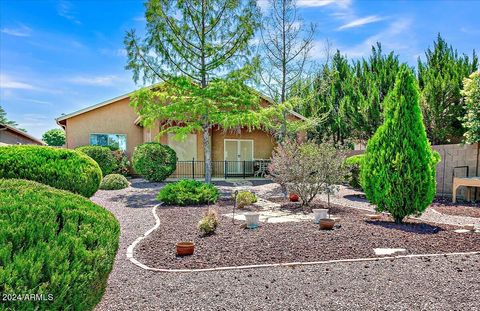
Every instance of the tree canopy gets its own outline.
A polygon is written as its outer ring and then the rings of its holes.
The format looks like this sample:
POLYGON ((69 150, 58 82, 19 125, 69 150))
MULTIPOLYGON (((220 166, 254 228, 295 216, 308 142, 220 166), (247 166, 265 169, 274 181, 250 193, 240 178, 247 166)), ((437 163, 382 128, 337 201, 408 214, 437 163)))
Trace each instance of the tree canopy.
POLYGON ((65 134, 64 130, 60 129, 53 129, 46 131, 42 136, 42 140, 50 146, 61 146, 65 145, 65 134))

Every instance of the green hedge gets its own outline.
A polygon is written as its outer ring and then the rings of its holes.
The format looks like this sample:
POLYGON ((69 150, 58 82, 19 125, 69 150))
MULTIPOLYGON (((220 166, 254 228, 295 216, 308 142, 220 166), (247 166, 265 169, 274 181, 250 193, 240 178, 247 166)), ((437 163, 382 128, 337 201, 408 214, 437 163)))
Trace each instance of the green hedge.
POLYGON ((104 292, 107 279, 113 264, 119 241, 119 224, 113 215, 105 209, 78 195, 31 181, 11 179, 0 179, 0 294, 43 294, 47 301, 2 301, 0 309, 21 310, 91 310, 100 300, 104 292))
POLYGON ((82 146, 75 149, 82 152, 83 152, 97 162, 100 167, 102 171, 103 176, 113 173, 118 169, 118 165, 117 160, 113 154, 111 149, 109 147, 97 146, 82 146))
POLYGON ((168 184, 160 190, 157 196, 157 199, 167 205, 178 205, 183 206, 200 204, 215 203, 219 197, 219 190, 215 186, 198 181, 192 180, 181 180, 176 182, 168 184))
POLYGON ((168 146, 153 142, 149 142, 137 146, 134 151, 133 158, 132 156, 133 167, 135 171, 146 179, 153 182, 159 182, 163 181, 175 171, 177 159, 175 151, 168 146))
POLYGON ((347 177, 347 180, 350 186, 354 188, 361 189, 362 189, 361 183, 360 180, 360 175, 362 164, 363 161, 365 156, 364 154, 359 154, 361 155, 355 155, 350 157, 345 160, 345 165, 347 166, 349 173, 347 177))
POLYGON ((67 149, 39 146, 8 146, 0 147, 0 178, 16 178, 36 181, 53 187, 59 189, 64 189, 88 197, 92 196, 98 189, 102 178, 102 174, 100 168, 96 162, 81 152, 67 149))
POLYGON ((129 185, 128 181, 123 175, 117 174, 109 174, 103 178, 100 187, 100 189, 105 190, 117 190, 127 188, 129 185))

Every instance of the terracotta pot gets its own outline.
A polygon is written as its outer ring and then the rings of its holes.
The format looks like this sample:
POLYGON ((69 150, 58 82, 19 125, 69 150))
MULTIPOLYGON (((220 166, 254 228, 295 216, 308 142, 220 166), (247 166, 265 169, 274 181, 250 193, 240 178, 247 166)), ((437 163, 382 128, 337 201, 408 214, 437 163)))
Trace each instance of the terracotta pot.
POLYGON ((312 209, 312 211, 314 214, 314 223, 318 224, 320 220, 320 219, 324 219, 327 218, 328 214, 328 209, 312 209))
POLYGON ((320 229, 323 230, 332 230, 335 224, 335 220, 334 219, 324 218, 325 219, 320 219, 319 223, 320 225, 320 229))
POLYGON ((299 197, 298 195, 294 193, 290 193, 289 196, 289 200, 292 202, 297 202, 299 201, 299 197))
POLYGON ((176 243, 176 252, 177 256, 184 256, 191 255, 194 253, 194 249, 195 245, 193 242, 180 242, 176 243))

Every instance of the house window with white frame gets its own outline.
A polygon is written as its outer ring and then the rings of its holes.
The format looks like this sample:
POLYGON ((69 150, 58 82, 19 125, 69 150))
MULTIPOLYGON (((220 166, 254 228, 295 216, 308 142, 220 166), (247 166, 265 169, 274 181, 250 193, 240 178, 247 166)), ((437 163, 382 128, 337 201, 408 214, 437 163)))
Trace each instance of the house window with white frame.
POLYGON ((122 151, 126 151, 127 147, 126 136, 125 134, 118 134, 97 133, 93 134, 90 134, 90 145, 99 146, 113 147, 114 148, 122 151))

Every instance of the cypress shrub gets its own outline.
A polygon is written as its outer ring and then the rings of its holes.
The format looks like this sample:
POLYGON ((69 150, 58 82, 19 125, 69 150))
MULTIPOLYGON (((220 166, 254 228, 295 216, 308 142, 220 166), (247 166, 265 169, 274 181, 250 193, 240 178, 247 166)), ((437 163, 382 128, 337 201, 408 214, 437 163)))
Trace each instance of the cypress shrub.
POLYGON ((107 279, 113 264, 119 241, 119 224, 111 213, 81 196, 31 181, 11 179, 0 179, 0 294, 43 294, 44 301, 24 300, 18 301, 3 301, 0 309, 13 310, 91 310, 100 300, 104 292, 107 279))
POLYGON ((6 146, 0 147, 0 178, 16 178, 36 181, 56 188, 70 191, 88 197, 92 196, 98 189, 102 178, 102 174, 100 168, 96 162, 84 154, 78 151, 58 148, 39 146, 6 146))
POLYGON ((435 194, 436 187, 435 178, 435 166, 439 159, 438 154, 433 152, 427 138, 419 103, 419 91, 414 75, 407 66, 403 66, 397 75, 394 88, 388 95, 385 101, 384 123, 377 130, 373 137, 369 140, 361 171, 361 178, 365 193, 370 202, 377 205, 379 211, 389 211, 397 223, 402 222, 405 217, 413 214, 417 215, 422 213, 431 203, 435 194))
POLYGON ((132 159, 134 170, 148 180, 154 182, 159 182, 163 181, 175 171, 176 167, 177 159, 175 151, 171 147, 154 142, 149 142, 136 146, 132 159))
POLYGON ((75 149, 82 152, 83 152, 97 162, 100 167, 102 171, 103 177, 117 171, 118 165, 117 160, 113 154, 111 149, 109 147, 99 146, 82 146, 75 149))
POLYGON ((181 206, 214 203, 217 201, 220 195, 218 188, 211 184, 207 184, 199 181, 186 179, 171 183, 168 184, 160 190, 157 196, 157 199, 167 205, 177 205, 181 206))

